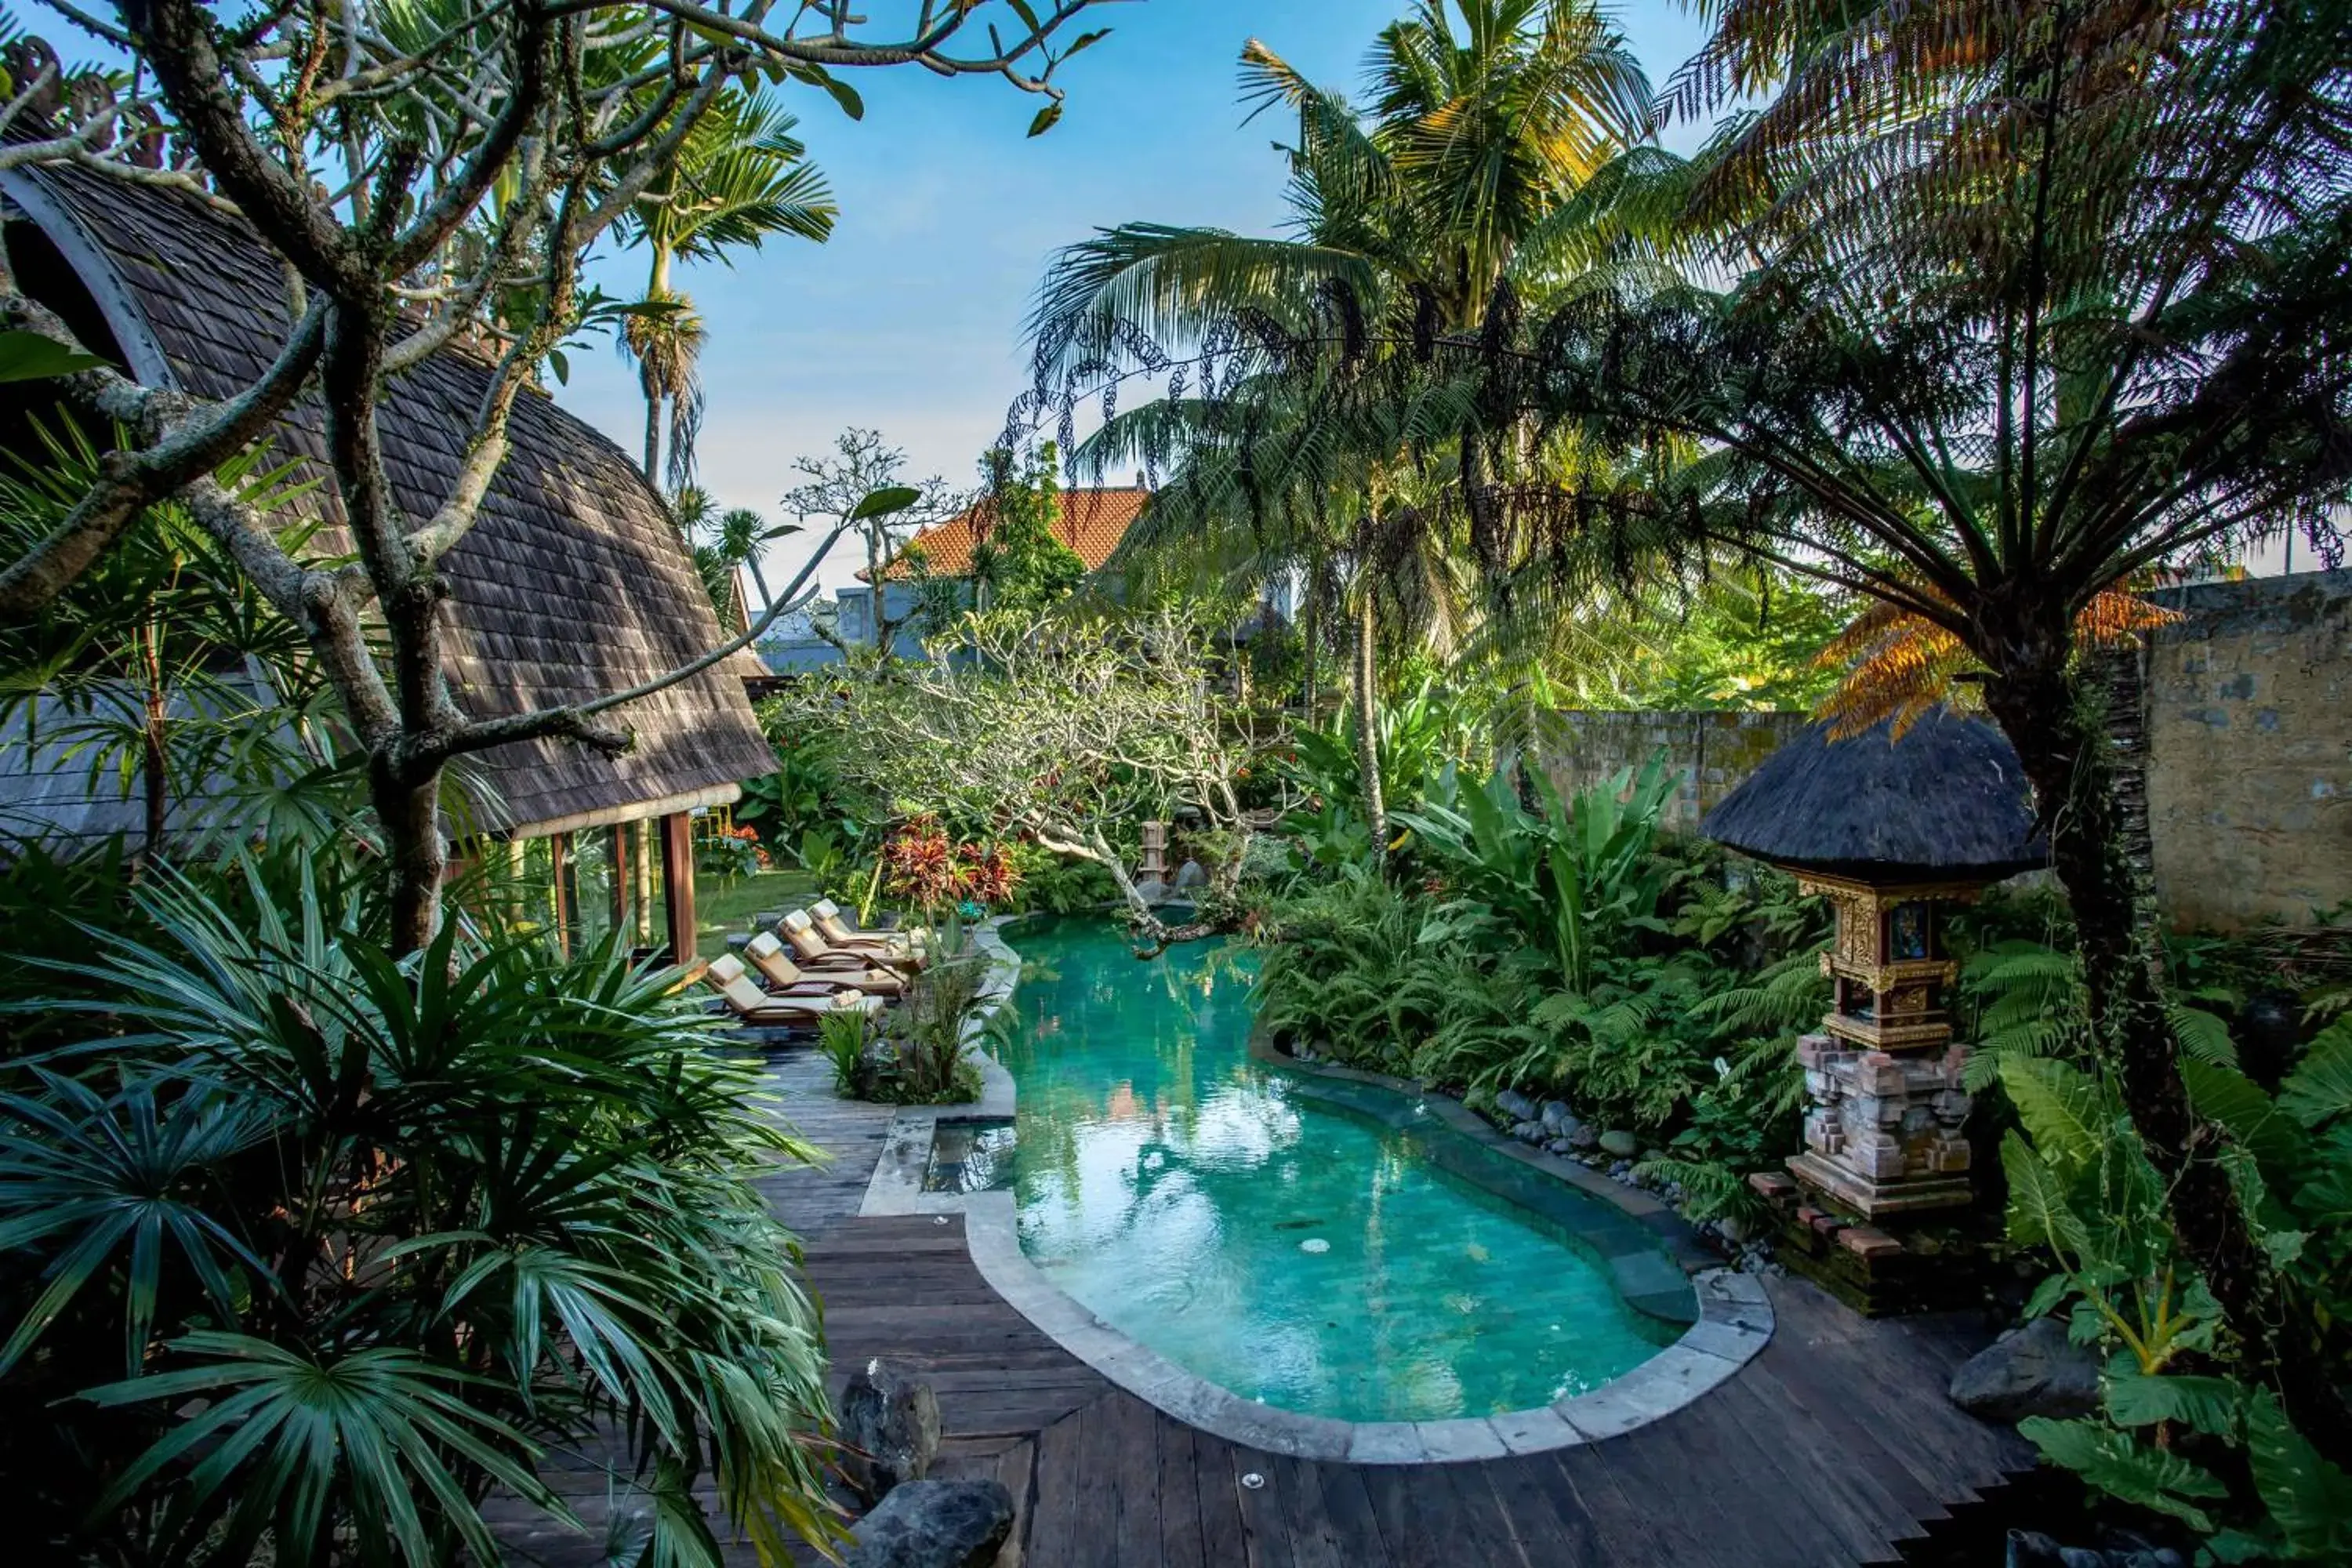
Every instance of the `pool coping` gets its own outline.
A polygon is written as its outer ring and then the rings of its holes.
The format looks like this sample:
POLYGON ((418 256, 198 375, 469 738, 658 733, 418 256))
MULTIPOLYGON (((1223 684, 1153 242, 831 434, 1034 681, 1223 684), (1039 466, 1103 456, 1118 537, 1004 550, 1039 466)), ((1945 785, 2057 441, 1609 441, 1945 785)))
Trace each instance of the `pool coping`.
POLYGON ((860 1215, 935 1215, 943 1225, 962 1215, 968 1253, 991 1289, 1055 1342, 1115 1384, 1179 1421, 1244 1447, 1305 1459, 1391 1465, 1471 1461, 1553 1451, 1623 1435, 1675 1413, 1736 1375, 1771 1340, 1775 1317, 1760 1280, 1725 1267, 1701 1247, 1686 1223, 1656 1198, 1504 1137, 1460 1102, 1374 1073, 1290 1059, 1251 1039, 1251 1053, 1301 1075, 1342 1078, 1413 1097, 1450 1129, 1558 1178, 1634 1220, 1681 1269, 1693 1298, 1696 1319, 1679 1338, 1629 1372, 1591 1392, 1536 1408, 1486 1416, 1411 1422, 1350 1422, 1295 1413, 1248 1399, 1177 1365, 1104 1321, 1054 1284, 1020 1249, 1013 1192, 926 1193, 920 1185, 939 1121, 1013 1116, 1017 1093, 1011 1074, 976 1044, 986 1022, 1016 987, 1022 961, 1000 935, 1001 917, 976 931, 975 941, 992 955, 991 973, 969 1032, 984 1080, 978 1104, 898 1109, 866 1194, 860 1215))

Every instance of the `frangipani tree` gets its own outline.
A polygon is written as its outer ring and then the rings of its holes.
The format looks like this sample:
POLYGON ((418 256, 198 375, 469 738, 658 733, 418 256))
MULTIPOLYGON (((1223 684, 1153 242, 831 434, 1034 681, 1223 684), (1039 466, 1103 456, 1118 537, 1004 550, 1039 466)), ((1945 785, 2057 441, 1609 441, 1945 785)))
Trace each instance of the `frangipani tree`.
MULTIPOLYGON (((855 116, 860 104, 846 72, 911 65, 945 76, 989 76, 1057 104, 1056 68, 1100 33, 1064 38, 1093 0, 1060 0, 1054 7, 922 0, 901 32, 886 33, 836 0, 751 0, 730 9, 678 0, 623 4, 355 4, 226 16, 194 0, 120 0, 111 20, 67 8, 68 17, 139 64, 131 96, 60 112, 46 135, 0 149, 0 168, 60 161, 117 178, 173 185, 239 214, 283 262, 295 322, 264 372, 236 395, 214 403, 90 365, 57 378, 58 393, 96 428, 123 432, 86 492, 47 535, 0 565, 0 616, 35 616, 112 547, 142 510, 174 495, 278 613, 299 628, 364 756, 401 951, 423 948, 437 926, 446 853, 437 785, 453 761, 512 741, 553 735, 618 753, 633 744, 620 712, 750 644, 794 603, 791 589, 739 638, 640 685, 588 700, 489 720, 467 715, 446 681, 444 557, 467 535, 507 454, 510 410, 591 313, 583 260, 662 180, 709 115, 750 78, 818 88, 855 116), (387 382, 460 340, 485 346, 496 363, 456 480, 426 514, 410 514, 394 497, 376 417, 387 382), (250 504, 213 476, 312 389, 326 409, 330 506, 349 539, 345 560, 290 552, 250 504), (159 121, 192 165, 148 167, 155 136, 120 140, 121 128, 159 121)), ((0 327, 80 349, 71 328, 0 272, 0 327)), ((13 121, 57 80, 48 71, 14 87, 13 121)))
POLYGON ((834 752, 846 779, 909 815, 932 815, 1000 837, 1026 838, 1053 852, 1102 867, 1118 887, 1138 928, 1157 942, 1178 939, 1205 929, 1167 927, 1136 887, 1118 844, 1144 821, 1196 811, 1213 830, 1239 837, 1247 831, 1234 784, 1248 758, 1205 674, 1210 640, 1181 610, 1110 614, 1065 607, 1040 616, 1008 611, 971 613, 928 642, 928 660, 893 665, 883 679, 803 679, 784 698, 780 721, 802 732, 838 736, 834 752))

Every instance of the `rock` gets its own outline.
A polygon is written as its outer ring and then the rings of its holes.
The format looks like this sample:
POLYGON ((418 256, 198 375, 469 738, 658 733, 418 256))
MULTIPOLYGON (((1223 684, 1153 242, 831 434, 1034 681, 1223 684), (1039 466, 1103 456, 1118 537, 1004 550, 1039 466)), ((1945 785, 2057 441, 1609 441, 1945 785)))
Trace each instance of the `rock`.
POLYGON ((1737 1247, 1748 1238, 1748 1228, 1746 1221, 1736 1215, 1721 1215, 1714 1222, 1716 1228, 1727 1243, 1737 1247))
POLYGON ((1526 1096, 1514 1089, 1506 1089, 1495 1095, 1495 1103, 1498 1110, 1515 1123, 1540 1120, 1540 1111, 1535 1103, 1526 1096))
POLYGON ((1558 1131, 1575 1120, 1571 1109, 1563 1101, 1554 1100, 1543 1102, 1539 1118, 1549 1128, 1558 1131))
POLYGON ((1167 901, 1172 890, 1167 882, 1155 878, 1136 882, 1136 894, 1149 904, 1155 905, 1167 901))
POLYGON ((1617 1158, 1629 1160, 1639 1151, 1639 1140, 1633 1131, 1613 1129, 1601 1133, 1598 1141, 1599 1148, 1617 1158))
POLYGON ((897 1485, 852 1531, 853 1542, 843 1559, 845 1568, 986 1568, 996 1562, 1013 1522, 1013 1504, 1008 1489, 999 1480, 917 1480, 897 1485))
POLYGON ((2012 1530, 2007 1535, 2005 1568, 2185 1568, 2185 1559, 2176 1551, 2146 1546, 2098 1549, 2063 1545, 2053 1538, 2037 1531, 2012 1530))
POLYGON ((1567 1155, 1573 1152, 1573 1145, 1563 1138, 1555 1138, 1547 1142, 1544 1145, 1546 1152, 1557 1155, 1567 1155))
POLYGON ((941 1427, 937 1398, 931 1387, 877 1357, 851 1376, 841 1405, 841 1439, 847 1450, 842 1467, 852 1489, 869 1505, 881 1501, 893 1489, 924 1478, 940 1445, 941 1427))
POLYGON ((1174 886, 1178 890, 1189 890, 1205 886, 1207 881, 1206 872, 1197 860, 1188 858, 1179 869, 1175 878, 1174 886))
POLYGON ((2002 1334, 1993 1344, 1969 1360, 1953 1374, 1948 1392, 1953 1402, 1981 1419, 2008 1425, 2035 1415, 2062 1419, 2090 1415, 2099 1405, 2099 1363, 2092 1350, 2069 1343, 2064 1324, 2054 1318, 2041 1318, 2002 1334))
POLYGON ((1588 1124, 1581 1121, 1572 1121, 1570 1125, 1563 1130, 1562 1136, 1572 1147, 1581 1152, 1590 1152, 1598 1148, 1601 1142, 1601 1134, 1588 1124))
POLYGON ((1549 1135, 1541 1122, 1534 1121, 1523 1121, 1517 1123, 1511 1130, 1513 1137, 1522 1142, 1532 1143, 1541 1143, 1549 1135))

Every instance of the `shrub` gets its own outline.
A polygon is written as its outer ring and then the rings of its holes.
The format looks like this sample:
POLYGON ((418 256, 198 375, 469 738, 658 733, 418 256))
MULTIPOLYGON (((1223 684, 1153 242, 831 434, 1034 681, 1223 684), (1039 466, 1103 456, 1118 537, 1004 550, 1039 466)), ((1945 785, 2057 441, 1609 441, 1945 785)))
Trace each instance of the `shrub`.
POLYGON ((712 1019, 606 944, 565 963, 535 941, 478 940, 450 922, 431 948, 396 963, 367 935, 356 900, 330 903, 306 866, 289 885, 270 886, 257 867, 218 894, 161 872, 135 895, 150 934, 98 937, 95 959, 44 962, 58 988, 11 1010, 80 1021, 78 1037, 9 1065, 0 1122, 0 1448, 20 1521, 56 1549, 126 1563, 496 1560, 479 1505, 495 1486, 565 1518, 537 1468, 544 1453, 603 1428, 619 1438, 644 1480, 656 1560, 716 1563, 719 1550, 697 1490, 714 1482, 724 1509, 769 1548, 832 1530, 820 1477, 829 1415, 816 1311, 791 1269, 794 1244, 750 1183, 768 1155, 810 1155, 756 1110, 756 1067, 713 1050, 712 1019))

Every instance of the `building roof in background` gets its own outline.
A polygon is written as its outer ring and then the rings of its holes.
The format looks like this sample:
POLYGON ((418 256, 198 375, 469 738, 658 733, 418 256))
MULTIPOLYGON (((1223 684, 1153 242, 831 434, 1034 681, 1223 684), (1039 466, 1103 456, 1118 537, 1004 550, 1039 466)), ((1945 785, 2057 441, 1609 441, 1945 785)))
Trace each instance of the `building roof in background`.
MULTIPOLYGON (((1115 551, 1149 500, 1151 492, 1139 487, 1067 489, 1059 493, 1061 516, 1054 533, 1080 557, 1088 572, 1099 569, 1115 551)), ((924 530, 903 544, 884 569, 885 579, 904 581, 913 574, 908 551, 919 549, 932 575, 957 578, 970 574, 974 549, 993 521, 997 503, 991 498, 944 521, 924 530)))
POLYGON ((1990 723, 1937 708, 1894 740, 1890 721, 1847 740, 1832 741, 1826 722, 1812 724, 1793 736, 1704 818, 1700 830, 1707 837, 1766 861, 1831 872, 1945 876, 2006 875, 2047 863, 2047 844, 2037 832, 2030 785, 2010 742, 1990 723))
MULTIPOLYGON (((519 397, 510 419, 510 447, 472 530, 444 561, 453 626, 448 678, 459 705, 482 719, 583 700, 633 685, 694 658, 724 640, 703 584, 661 501, 631 460, 602 435, 533 390, 519 397)), ((279 265, 244 225, 180 194, 63 168, 0 176, 0 192, 41 230, 94 298, 136 378, 218 398, 243 389, 268 366, 291 325, 279 265)), ((483 804, 487 819, 520 829, 585 826, 729 797, 736 782, 772 771, 775 763, 741 688, 742 675, 763 670, 749 652, 616 712, 638 735, 635 751, 619 759, 554 739, 513 743, 485 753, 473 764, 499 798, 483 804)), ((395 501, 414 518, 429 518, 451 489, 492 371, 476 352, 452 347, 394 381, 378 409, 395 501)), ((278 430, 278 447, 324 481, 323 407, 313 395, 295 405, 278 430)), ((322 482, 299 501, 340 520, 331 489, 322 482)))

